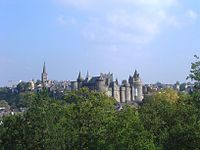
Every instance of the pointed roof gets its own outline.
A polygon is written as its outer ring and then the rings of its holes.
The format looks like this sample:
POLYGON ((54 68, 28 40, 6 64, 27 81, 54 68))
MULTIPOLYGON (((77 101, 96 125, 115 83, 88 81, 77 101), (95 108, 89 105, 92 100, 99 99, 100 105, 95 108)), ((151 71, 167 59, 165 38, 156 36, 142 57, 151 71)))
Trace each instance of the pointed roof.
POLYGON ((44 61, 43 69, 43 73, 46 73, 46 66, 44 61))
POLYGON ((78 76, 77 81, 83 81, 83 80, 80 70, 78 76))
POLYGON ((117 78, 116 79, 115 83, 118 85, 119 85, 119 82, 117 78))
POLYGON ((87 82, 90 81, 92 77, 90 76, 88 70, 85 78, 86 83, 87 82))
POLYGON ((87 70, 87 73, 86 78, 89 79, 90 75, 89 77, 89 72, 87 70))
POLYGON ((135 78, 139 78, 139 74, 136 69, 133 76, 135 78))

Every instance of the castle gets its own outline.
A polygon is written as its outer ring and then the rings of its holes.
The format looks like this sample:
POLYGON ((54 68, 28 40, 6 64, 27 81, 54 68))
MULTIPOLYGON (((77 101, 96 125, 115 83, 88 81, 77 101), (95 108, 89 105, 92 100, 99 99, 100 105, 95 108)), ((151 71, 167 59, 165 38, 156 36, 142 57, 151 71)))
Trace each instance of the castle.
MULTIPOLYGON (((104 93, 109 96, 115 98, 117 101, 122 103, 141 102, 143 98, 143 91, 142 86, 143 88, 142 82, 139 75, 136 69, 133 75, 134 76, 129 76, 128 82, 127 80, 123 80, 121 85, 116 78, 115 82, 113 79, 113 74, 110 73, 106 74, 101 73, 100 76, 98 76, 90 77, 89 73, 88 72, 85 78, 82 77, 81 72, 79 72, 78 77, 76 81, 71 81, 69 87, 70 85, 70 90, 78 90, 84 87, 86 87, 91 90, 104 93)), ((42 85, 43 87, 47 87, 48 85, 48 80, 47 76, 45 63, 44 62, 43 71, 41 77, 42 81, 42 85)))

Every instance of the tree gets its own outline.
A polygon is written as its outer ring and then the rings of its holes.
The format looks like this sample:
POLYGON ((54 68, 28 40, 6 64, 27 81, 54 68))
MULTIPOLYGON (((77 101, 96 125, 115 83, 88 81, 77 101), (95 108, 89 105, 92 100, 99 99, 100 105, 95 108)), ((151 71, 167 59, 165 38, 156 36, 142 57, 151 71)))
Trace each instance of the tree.
POLYGON ((170 88, 166 88, 168 89, 164 89, 158 92, 154 93, 151 97, 151 99, 159 100, 163 100, 167 101, 171 103, 176 103, 174 102, 178 101, 179 97, 179 95, 177 91, 170 88))
POLYGON ((128 106, 121 111, 117 111, 115 108, 116 100, 101 93, 92 92, 86 89, 80 89, 82 90, 67 93, 64 100, 55 100, 49 97, 48 93, 44 92, 37 94, 32 101, 31 105, 25 114, 6 117, 3 119, 3 123, 0 127, 0 141, 1 149, 92 149, 106 149, 104 150, 117 149, 156 149, 151 136, 144 128, 141 123, 136 109, 128 106))
POLYGON ((150 132, 153 136, 154 142, 158 147, 163 148, 163 145, 168 137, 169 136, 168 131, 172 125, 173 123, 172 118, 174 117, 173 115, 175 110, 174 103, 169 103, 171 102, 164 100, 166 99, 161 99, 160 94, 158 98, 157 97, 151 98, 145 101, 145 102, 139 109, 139 113, 141 122, 145 129, 150 132))
POLYGON ((177 103, 176 104, 176 108, 172 119, 173 123, 171 127, 168 132, 169 136, 168 137, 165 141, 163 145, 164 149, 175 149, 179 150, 186 149, 200 149, 200 123, 199 112, 195 105, 194 105, 193 101, 191 101, 193 98, 189 96, 184 96, 184 100, 183 98, 177 103))
POLYGON ((190 80, 195 81, 195 89, 200 89, 200 58, 196 55, 194 55, 194 56, 196 60, 196 61, 191 64, 191 68, 189 76, 188 75, 187 79, 192 79, 190 80))
POLYGON ((114 125, 114 128, 113 133, 110 134, 115 136, 114 137, 112 140, 113 141, 114 141, 112 149, 123 149, 138 150, 142 150, 157 149, 154 143, 153 142, 153 137, 144 127, 141 121, 140 120, 138 112, 135 108, 127 105, 123 107, 123 108, 121 111, 116 113, 116 121, 114 125))
POLYGON ((0 100, 0 107, 4 107, 6 110, 10 110, 10 107, 8 103, 4 100, 0 100))
POLYGON ((137 111, 134 107, 124 106, 123 110, 119 111, 116 110, 115 107, 116 100, 107 96, 103 94, 89 91, 86 89, 81 89, 80 91, 76 91, 71 93, 67 95, 65 99, 70 105, 71 109, 72 110, 67 112, 69 117, 68 124, 65 125, 67 128, 66 132, 68 136, 68 143, 69 149, 109 149, 107 150, 114 149, 144 149, 156 149, 151 136, 144 128, 140 121, 137 111))

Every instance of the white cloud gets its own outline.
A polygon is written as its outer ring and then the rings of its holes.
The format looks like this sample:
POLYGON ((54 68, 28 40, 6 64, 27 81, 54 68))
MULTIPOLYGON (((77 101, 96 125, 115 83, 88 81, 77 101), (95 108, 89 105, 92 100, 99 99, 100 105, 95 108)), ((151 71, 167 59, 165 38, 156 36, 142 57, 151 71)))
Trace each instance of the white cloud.
POLYGON ((84 36, 84 37, 94 41, 107 43, 107 42, 114 43, 130 43, 135 44, 133 43, 140 44, 149 43, 157 35, 161 32, 163 24, 171 26, 175 26, 177 21, 175 17, 168 15, 164 10, 156 11, 151 11, 147 13, 145 12, 138 12, 140 11, 135 12, 123 10, 119 10, 119 11, 108 12, 108 13, 100 17, 94 19, 94 18, 90 19, 86 24, 83 30, 84 36))
POLYGON ((194 11, 193 10, 189 10, 186 12, 186 16, 194 21, 198 18, 198 14, 194 11))
MULTIPOLYGON (((178 0, 115 0, 97 0, 59 0, 59 3, 69 7, 73 7, 77 9, 84 14, 85 20, 81 20, 77 17, 77 22, 81 23, 80 31, 86 40, 98 43, 110 44, 122 43, 120 44, 129 43, 142 44, 151 42, 155 37, 161 33, 163 28, 177 27, 181 27, 185 22, 183 17, 181 18, 175 14, 171 13, 170 9, 176 7, 178 3, 178 0)), ((190 10, 186 14, 189 19, 195 20, 198 16, 194 11, 190 10)), ((63 16, 61 16, 58 19, 61 24, 67 24, 63 16)))
POLYGON ((168 7, 176 3, 176 0, 144 0, 108 0, 89 0, 56 0, 60 3, 64 5, 71 6, 73 6, 80 9, 84 8, 88 8, 92 9, 92 7, 99 7, 103 5, 103 6, 108 5, 115 5, 113 6, 120 5, 134 5, 147 6, 151 6, 155 8, 156 7, 168 7))

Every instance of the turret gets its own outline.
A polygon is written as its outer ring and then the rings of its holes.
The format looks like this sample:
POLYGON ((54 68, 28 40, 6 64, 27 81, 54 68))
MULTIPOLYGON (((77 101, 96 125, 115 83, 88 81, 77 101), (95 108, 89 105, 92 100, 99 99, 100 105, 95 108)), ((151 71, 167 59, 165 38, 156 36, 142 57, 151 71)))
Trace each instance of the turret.
POLYGON ((131 94, 130 85, 126 80, 125 89, 125 98, 126 102, 131 100, 131 94))
POLYGON ((112 97, 115 98, 119 103, 120 101, 120 89, 118 84, 115 80, 115 82, 112 82, 111 86, 112 84, 112 97))
POLYGON ((124 103, 125 101, 126 103, 125 96, 125 86, 123 84, 120 88, 120 102, 124 103))
POLYGON ((77 87, 78 85, 78 90, 82 88, 82 84, 84 80, 81 75, 81 73, 80 71, 77 79, 77 85, 78 83, 77 87))
POLYGON ((139 73, 138 73, 136 69, 133 76, 134 81, 141 81, 139 73))
POLYGON ((87 70, 87 74, 85 80, 87 83, 91 78, 88 71, 87 70))
POLYGON ((97 80, 97 89, 95 89, 99 92, 105 92, 105 81, 102 75, 100 75, 100 76, 97 80))
POLYGON ((143 93, 142 82, 140 78, 139 74, 136 69, 135 72, 133 76, 133 82, 134 92, 134 96, 135 100, 140 101, 142 101, 143 97, 143 93))
POLYGON ((78 82, 76 81, 71 81, 71 90, 74 91, 78 90, 78 82))
POLYGON ((126 102, 131 100, 131 95, 130 84, 126 81, 128 80, 123 80, 122 83, 122 85, 125 89, 125 100, 126 102))

